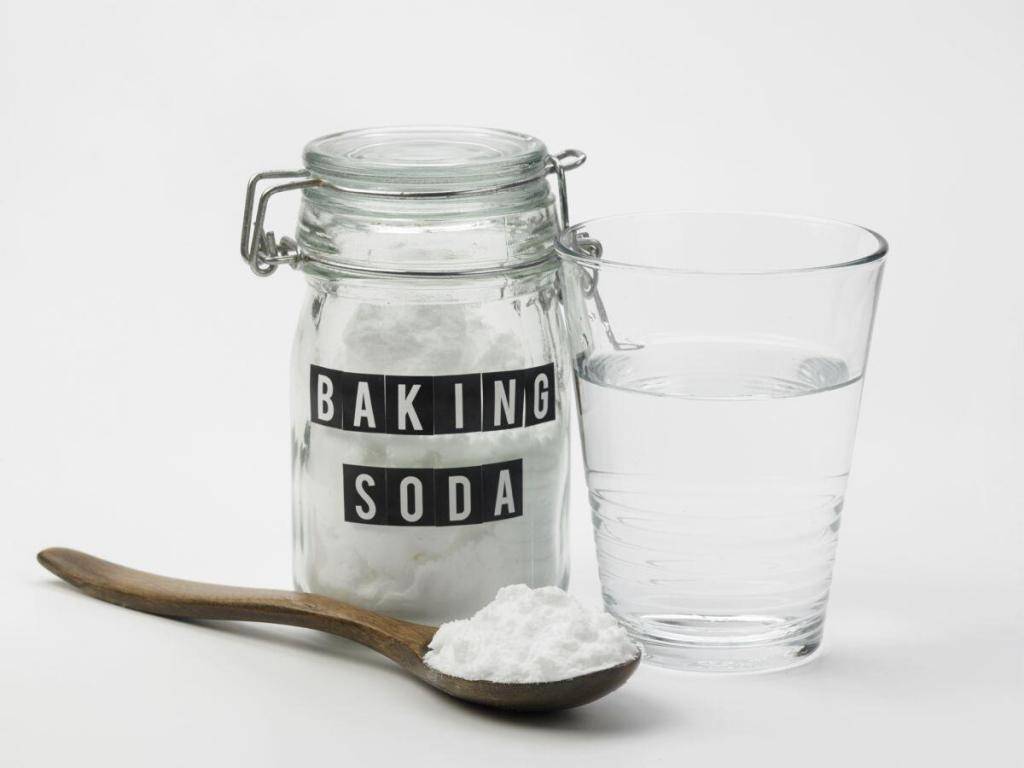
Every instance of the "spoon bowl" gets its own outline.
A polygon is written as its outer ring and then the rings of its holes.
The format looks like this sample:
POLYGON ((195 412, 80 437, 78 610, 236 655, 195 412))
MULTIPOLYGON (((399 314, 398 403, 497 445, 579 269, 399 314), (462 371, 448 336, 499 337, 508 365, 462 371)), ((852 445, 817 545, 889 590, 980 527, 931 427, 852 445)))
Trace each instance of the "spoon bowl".
POLYGON ((304 627, 323 631, 361 643, 394 661, 413 676, 450 696, 480 705, 513 711, 548 711, 575 707, 595 701, 622 685, 635 672, 641 656, 615 666, 564 680, 535 683, 505 683, 459 678, 436 671, 423 662, 437 627, 399 620, 319 595, 289 591, 244 588, 175 579, 127 568, 72 549, 52 548, 41 551, 36 558, 48 570, 92 597, 135 610, 168 617, 191 619, 248 621, 304 627))

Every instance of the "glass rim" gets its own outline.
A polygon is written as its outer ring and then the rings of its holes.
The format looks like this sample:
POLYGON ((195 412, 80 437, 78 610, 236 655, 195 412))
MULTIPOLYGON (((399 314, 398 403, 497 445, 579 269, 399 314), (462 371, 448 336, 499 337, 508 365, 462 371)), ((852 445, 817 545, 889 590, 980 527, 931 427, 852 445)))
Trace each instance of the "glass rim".
POLYGON ((888 253, 889 245, 884 236, 868 227, 845 221, 804 215, 769 212, 707 209, 671 209, 659 211, 643 211, 607 215, 586 220, 573 225, 558 233, 555 239, 555 250, 560 258, 570 262, 596 268, 611 267, 680 275, 738 276, 743 275, 777 275, 805 273, 860 266, 883 260, 888 253), (594 255, 575 245, 575 236, 590 227, 607 222, 626 219, 641 219, 670 216, 674 217, 697 216, 733 216, 745 218, 765 218, 810 224, 824 225, 845 230, 852 230, 871 236, 876 245, 868 254, 837 262, 809 266, 756 269, 703 269, 657 265, 617 260, 594 255))

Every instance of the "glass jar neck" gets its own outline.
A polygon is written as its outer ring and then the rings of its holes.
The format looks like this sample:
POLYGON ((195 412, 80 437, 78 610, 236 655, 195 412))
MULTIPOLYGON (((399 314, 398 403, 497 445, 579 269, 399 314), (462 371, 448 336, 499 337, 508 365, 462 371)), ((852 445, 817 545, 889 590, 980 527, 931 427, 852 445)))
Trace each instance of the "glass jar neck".
POLYGON ((553 193, 545 177, 500 189, 447 197, 382 196, 344 191, 329 186, 313 187, 304 190, 297 232, 298 245, 311 267, 319 271, 330 268, 363 270, 387 273, 468 273, 515 268, 551 257, 557 222, 553 193))

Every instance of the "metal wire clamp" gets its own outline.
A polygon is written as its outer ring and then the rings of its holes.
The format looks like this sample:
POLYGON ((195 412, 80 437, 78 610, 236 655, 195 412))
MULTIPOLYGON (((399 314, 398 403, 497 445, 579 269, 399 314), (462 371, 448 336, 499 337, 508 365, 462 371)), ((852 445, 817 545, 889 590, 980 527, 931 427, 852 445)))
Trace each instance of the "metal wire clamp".
MULTIPOLYGON (((583 286, 583 294, 593 300, 598 316, 607 337, 613 348, 618 351, 629 351, 643 349, 643 344, 626 341, 620 341, 613 330, 608 313, 598 289, 599 270, 595 267, 591 268, 581 266, 580 270, 587 280, 583 286)), ((603 245, 586 231, 574 232, 574 242, 578 249, 589 255, 592 259, 600 261, 603 255, 603 245)))
POLYGON ((536 181, 554 173, 556 185, 558 227, 560 231, 568 226, 569 212, 565 173, 582 165, 586 159, 586 154, 573 148, 547 157, 543 171, 535 176, 496 186, 462 190, 417 192, 343 187, 315 178, 305 169, 269 171, 259 173, 252 177, 247 185, 241 235, 240 254, 256 276, 269 276, 282 264, 296 264, 306 259, 295 240, 286 236, 277 241, 273 232, 264 230, 267 209, 271 197, 277 193, 313 187, 324 187, 344 193, 380 197, 449 199, 501 191, 536 181), (260 186, 264 181, 290 179, 290 181, 267 188, 257 197, 260 186))

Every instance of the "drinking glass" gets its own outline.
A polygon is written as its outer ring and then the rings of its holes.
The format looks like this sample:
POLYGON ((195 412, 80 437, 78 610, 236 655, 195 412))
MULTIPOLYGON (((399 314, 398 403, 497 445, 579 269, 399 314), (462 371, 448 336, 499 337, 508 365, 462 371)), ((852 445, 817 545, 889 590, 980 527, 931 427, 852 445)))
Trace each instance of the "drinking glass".
POLYGON ((559 235, 563 295, 578 392, 579 419, 604 604, 642 645, 649 662, 681 669, 707 671, 758 671, 792 666, 814 653, 820 646, 874 314, 887 246, 883 237, 859 226, 831 221, 765 214, 683 212, 616 216, 582 223, 559 235))

